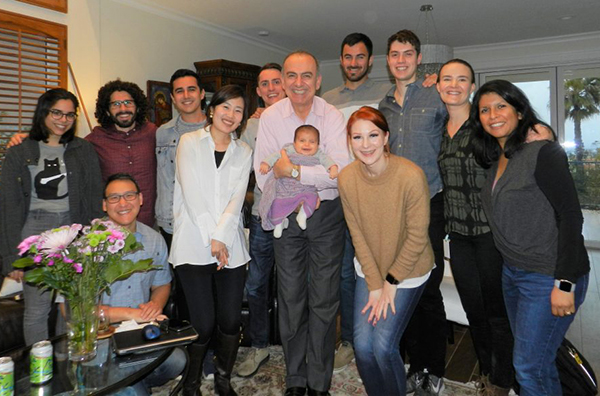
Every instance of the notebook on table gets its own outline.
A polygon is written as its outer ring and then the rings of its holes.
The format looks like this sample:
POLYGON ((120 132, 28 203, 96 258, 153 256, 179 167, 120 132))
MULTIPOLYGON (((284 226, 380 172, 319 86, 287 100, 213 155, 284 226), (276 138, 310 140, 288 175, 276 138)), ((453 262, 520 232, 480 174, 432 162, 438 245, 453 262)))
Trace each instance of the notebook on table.
POLYGON ((123 355, 133 353, 144 353, 171 347, 189 344, 199 337, 193 327, 179 332, 174 331, 164 332, 157 338, 152 340, 148 340, 144 338, 142 329, 138 329, 129 331, 119 332, 112 335, 115 352, 119 355, 123 355))

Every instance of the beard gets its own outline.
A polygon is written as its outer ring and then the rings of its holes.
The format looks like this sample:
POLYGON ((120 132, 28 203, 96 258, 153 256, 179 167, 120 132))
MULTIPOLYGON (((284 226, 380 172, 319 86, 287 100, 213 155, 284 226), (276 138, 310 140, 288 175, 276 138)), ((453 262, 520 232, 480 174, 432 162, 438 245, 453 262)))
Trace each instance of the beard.
MULTIPOLYGON (((363 69, 362 73, 358 74, 350 74, 349 70, 345 67, 343 70, 345 76, 348 81, 354 82, 359 81, 364 78, 366 74, 367 74, 369 69, 367 68, 363 69)), ((353 70, 357 70, 355 69, 350 69, 353 70)))
POLYGON ((132 126, 135 122, 136 113, 129 111, 123 111, 125 112, 120 112, 114 115, 111 114, 111 118, 112 120, 118 127, 123 128, 128 128, 132 126), (128 121, 122 121, 117 118, 121 115, 124 115, 127 114, 131 115, 131 119, 128 121))

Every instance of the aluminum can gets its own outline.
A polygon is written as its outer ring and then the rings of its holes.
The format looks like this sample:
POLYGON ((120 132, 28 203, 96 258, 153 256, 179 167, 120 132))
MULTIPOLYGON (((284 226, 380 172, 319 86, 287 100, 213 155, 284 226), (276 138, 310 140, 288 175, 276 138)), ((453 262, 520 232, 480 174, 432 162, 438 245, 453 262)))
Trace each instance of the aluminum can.
POLYGON ((51 342, 46 340, 34 344, 31 350, 30 357, 30 382, 33 384, 42 384, 47 382, 52 378, 53 372, 53 348, 51 342))
POLYGON ((0 357, 0 396, 14 396, 14 363, 10 357, 0 357))

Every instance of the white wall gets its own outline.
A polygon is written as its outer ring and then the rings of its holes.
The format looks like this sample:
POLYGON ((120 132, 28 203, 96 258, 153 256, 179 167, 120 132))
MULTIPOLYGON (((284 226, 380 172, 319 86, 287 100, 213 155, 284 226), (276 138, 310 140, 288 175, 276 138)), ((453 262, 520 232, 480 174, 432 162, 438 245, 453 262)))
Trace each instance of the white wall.
MULTIPOLYGON (((97 91, 104 83, 117 77, 137 83, 145 92, 147 80, 168 81, 172 73, 179 68, 194 68, 193 62, 221 58, 229 60, 261 65, 269 61, 281 62, 286 53, 283 49, 270 47, 260 42, 255 42, 182 15, 178 15, 125 0, 69 0, 69 13, 65 14, 11 0, 0 0, 0 9, 67 25, 68 29, 68 59, 72 66, 92 126, 96 125, 94 114, 97 91)), ((78 125, 79 135, 84 137, 90 131, 81 111, 78 125)), ((72 80, 69 76, 69 89, 75 93, 72 80)))
MULTIPOLYGON (((580 64, 596 62, 600 62, 600 32, 565 36, 498 44, 454 48, 454 57, 465 59, 471 63, 476 72, 523 69, 522 68, 580 64)), ((341 84, 343 80, 342 73, 339 67, 339 57, 334 60, 330 60, 321 62, 321 70, 323 77, 321 93, 341 84)), ((386 61, 384 56, 376 56, 374 62, 370 76, 377 80, 383 80, 387 78, 386 61)))

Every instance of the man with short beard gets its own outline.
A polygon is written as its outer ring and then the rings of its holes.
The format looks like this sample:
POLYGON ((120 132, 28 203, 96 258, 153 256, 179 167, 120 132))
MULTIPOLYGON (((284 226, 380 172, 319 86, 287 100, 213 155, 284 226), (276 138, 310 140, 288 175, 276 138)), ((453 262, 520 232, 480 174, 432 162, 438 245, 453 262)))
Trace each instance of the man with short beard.
POLYGON ((322 98, 339 109, 344 115, 346 120, 356 110, 363 106, 369 106, 377 108, 379 102, 386 94, 390 90, 391 85, 389 81, 381 82, 376 82, 369 79, 368 75, 373 62, 373 44, 369 37, 362 33, 351 33, 345 37, 341 45, 340 65, 344 74, 345 82, 341 85, 323 94, 322 98))
POLYGON ((96 105, 95 115, 99 123, 85 139, 93 144, 99 158, 103 180, 106 181, 111 174, 124 172, 131 174, 137 181, 143 194, 145 203, 141 208, 138 219, 143 223, 152 227, 155 221, 154 211, 156 196, 156 177, 157 165, 155 153, 155 144, 156 126, 146 120, 148 105, 146 97, 141 89, 134 83, 115 80, 107 83, 99 90, 96 105))
MULTIPOLYGON (((373 44, 369 37, 362 33, 352 33, 344 38, 341 46, 340 65, 344 74, 345 80, 344 84, 329 91, 322 95, 322 98, 342 112, 346 121, 352 113, 364 105, 378 108, 378 103, 386 94, 391 86, 390 81, 380 82, 374 82, 368 78, 369 70, 373 62, 373 44)), ((354 250, 349 232, 346 228, 345 248, 342 263, 340 289, 341 343, 335 355, 334 372, 344 369, 354 359, 353 339, 354 291, 355 287, 354 250)))

